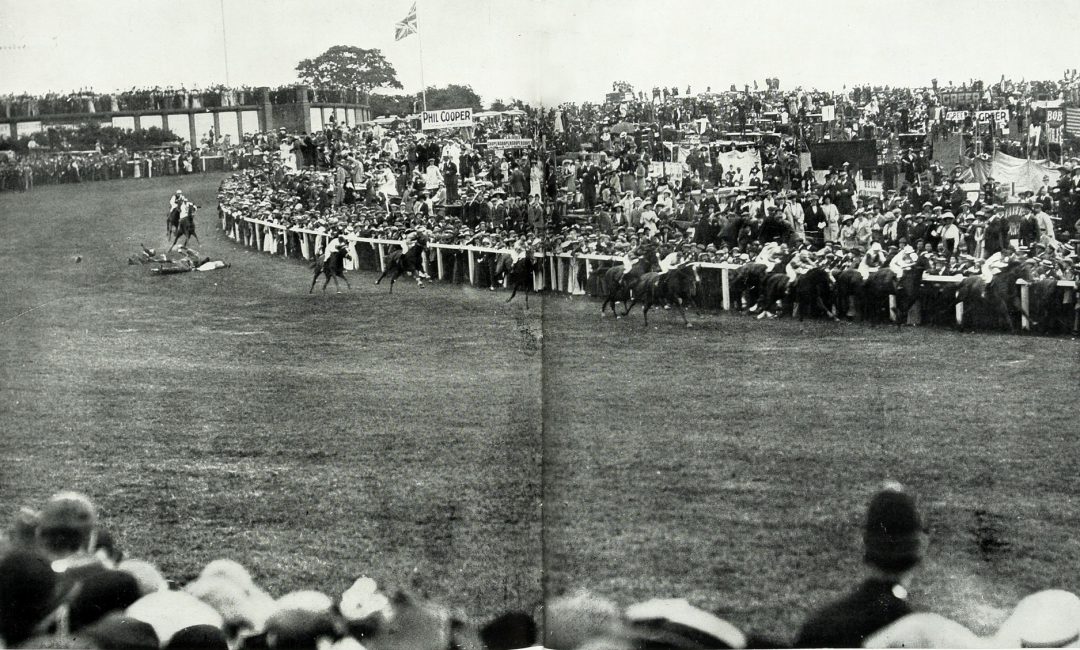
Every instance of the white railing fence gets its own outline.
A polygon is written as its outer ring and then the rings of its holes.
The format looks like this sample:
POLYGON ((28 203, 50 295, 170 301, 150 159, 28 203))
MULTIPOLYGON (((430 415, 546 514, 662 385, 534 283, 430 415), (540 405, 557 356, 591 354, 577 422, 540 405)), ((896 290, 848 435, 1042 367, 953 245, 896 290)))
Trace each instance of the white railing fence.
MULTIPOLYGON (((243 245, 269 254, 289 256, 310 260, 320 256, 329 238, 324 232, 297 227, 291 227, 249 217, 231 218, 223 211, 222 228, 228 237, 243 245)), ((585 295, 590 287, 590 279, 606 268, 621 262, 622 258, 606 255, 555 253, 536 254, 544 259, 533 274, 533 290, 548 289, 573 295, 585 295)), ((456 281, 457 276, 471 285, 491 284, 490 270, 482 263, 481 256, 487 253, 501 254, 509 253, 509 249, 452 244, 428 243, 428 256, 423 257, 424 272, 440 280, 456 281), (464 263, 464 270, 459 269, 459 261, 464 263)), ((705 306, 732 310, 731 274, 739 265, 727 263, 702 263, 698 265, 703 272, 702 283, 706 297, 705 306)), ((377 238, 345 236, 353 254, 346 264, 346 270, 360 270, 362 245, 369 245, 372 256, 377 256, 377 269, 383 272, 387 255, 392 247, 401 247, 402 241, 377 238)), ((1029 330, 1030 285, 1020 279, 1021 303, 1023 307, 1022 329, 1029 330)), ((962 277, 923 275, 923 284, 953 285, 961 282, 962 277)), ((1062 301, 1075 304, 1077 281, 1058 281, 1058 287, 1074 290, 1062 292, 1062 301)), ((890 317, 895 322, 899 317, 895 297, 889 296, 890 317)), ((956 323, 960 323, 963 315, 963 305, 958 303, 955 308, 956 323)), ((1076 311, 1074 328, 1080 328, 1080 311, 1076 311)))

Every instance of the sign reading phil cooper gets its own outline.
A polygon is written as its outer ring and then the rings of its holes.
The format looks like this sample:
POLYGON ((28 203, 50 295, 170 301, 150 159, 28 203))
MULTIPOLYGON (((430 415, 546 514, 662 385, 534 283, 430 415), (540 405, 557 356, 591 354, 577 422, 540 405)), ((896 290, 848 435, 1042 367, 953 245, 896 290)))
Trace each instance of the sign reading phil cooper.
POLYGON ((428 130, 448 128, 473 127, 473 116, 471 107, 461 109, 452 109, 433 111, 425 111, 422 115, 422 130, 428 130))

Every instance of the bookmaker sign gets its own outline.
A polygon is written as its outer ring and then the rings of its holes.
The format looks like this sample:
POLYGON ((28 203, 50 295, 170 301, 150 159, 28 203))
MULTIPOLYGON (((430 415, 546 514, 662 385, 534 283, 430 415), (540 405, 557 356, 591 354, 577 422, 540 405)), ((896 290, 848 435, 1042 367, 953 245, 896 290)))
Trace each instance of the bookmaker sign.
POLYGON ((494 150, 517 149, 527 148, 533 146, 533 139, 489 139, 486 144, 488 148, 494 150))
POLYGON ((422 130, 427 130, 448 128, 471 127, 474 125, 473 120, 472 108, 464 108, 462 109, 450 109, 434 111, 425 111, 422 115, 422 130))

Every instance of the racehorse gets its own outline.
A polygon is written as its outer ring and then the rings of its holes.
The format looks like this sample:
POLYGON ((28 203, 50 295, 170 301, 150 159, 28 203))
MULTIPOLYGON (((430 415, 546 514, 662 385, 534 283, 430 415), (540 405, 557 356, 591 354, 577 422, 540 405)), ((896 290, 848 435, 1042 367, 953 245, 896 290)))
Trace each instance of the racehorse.
POLYGON ((813 316, 816 310, 821 314, 836 320, 836 316, 833 310, 833 281, 828 272, 821 268, 811 268, 800 276, 794 287, 795 304, 800 322, 808 315, 813 316))
POLYGON ((672 304, 676 306, 686 326, 693 326, 686 318, 684 304, 694 300, 699 291, 700 278, 697 263, 682 264, 663 273, 648 272, 643 275, 637 283, 626 313, 638 302, 642 302, 644 323, 647 328, 647 314, 650 308, 657 305, 672 304))
POLYGON ((633 290, 642 277, 646 274, 659 268, 659 261, 654 250, 650 249, 637 259, 628 272, 622 264, 605 269, 603 273, 601 286, 606 289, 606 296, 602 308, 602 317, 606 312, 609 303, 616 318, 621 318, 615 307, 615 302, 623 302, 625 308, 624 315, 629 312, 629 300, 632 296, 633 290))
POLYGON ((765 278, 762 296, 757 306, 760 312, 757 317, 759 319, 767 317, 772 318, 776 316, 771 311, 779 301, 780 305, 779 316, 790 311, 790 278, 786 273, 778 272, 769 275, 765 278))
POLYGON ((166 222, 166 228, 167 238, 172 237, 174 233, 179 227, 181 207, 179 204, 167 213, 166 222))
MULTIPOLYGON (((528 296, 533 287, 533 274, 535 265, 531 252, 512 264, 507 272, 502 259, 498 264, 499 269, 497 272, 500 279, 505 274, 513 291, 505 303, 510 303, 520 288, 524 292, 526 309, 528 309, 528 296)), ((508 261, 510 256, 506 256, 508 261)))
POLYGON ((1025 312, 1020 301, 1020 288, 1016 283, 1020 278, 1032 283, 1032 271, 1030 262, 1013 260, 987 283, 979 276, 970 276, 961 281, 956 296, 957 303, 962 305, 962 312, 957 324, 960 328, 973 327, 976 322, 981 321, 988 325, 995 325, 1004 322, 1012 332, 1016 332, 1015 314, 1021 314, 1031 319, 1030 315, 1025 312))
POLYGON ((169 249, 170 250, 175 246, 181 236, 186 237, 183 246, 187 246, 191 237, 195 237, 196 241, 201 244, 195 230, 194 215, 197 207, 189 202, 185 205, 188 209, 184 210, 184 214, 179 219, 174 240, 169 249))
POLYGON ((767 265, 759 263, 747 263, 734 270, 731 276, 730 284, 732 306, 740 310, 747 306, 756 305, 760 297, 767 272, 767 265))
POLYGON ((1032 327, 1034 328, 1037 320, 1039 331, 1046 333, 1055 333, 1071 331, 1074 319, 1075 308, 1069 308, 1069 304, 1063 301, 1064 296, 1059 293, 1057 279, 1050 277, 1035 280, 1030 286, 1029 301, 1029 310, 1032 317, 1032 327))
MULTIPOLYGON (((897 296, 897 280, 895 272, 886 267, 877 269, 866 278, 863 287, 862 299, 860 305, 863 319, 871 323, 884 322, 889 322, 890 318, 889 296, 897 296)), ((898 317, 897 322, 901 322, 898 317)))
POLYGON ((311 267, 314 272, 311 286, 308 294, 312 293, 317 280, 320 275, 325 275, 325 281, 322 289, 325 291, 331 279, 335 281, 335 287, 340 294, 338 277, 346 283, 347 288, 351 290, 351 286, 344 274, 344 261, 347 257, 352 259, 350 251, 346 248, 335 251, 325 260, 318 259, 311 263, 311 267))
POLYGON ((423 238, 419 239, 404 253, 398 249, 390 252, 386 257, 385 269, 374 284, 378 286, 386 276, 390 275, 390 292, 391 294, 395 280, 402 275, 407 274, 414 278, 418 286, 423 286, 421 279, 430 277, 423 270, 423 255, 426 249, 427 242, 423 238))
POLYGON ((860 303, 864 285, 864 280, 861 274, 855 269, 850 268, 843 270, 836 274, 834 288, 833 286, 836 310, 836 315, 840 318, 848 318, 853 306, 856 313, 861 316, 862 307, 860 303))

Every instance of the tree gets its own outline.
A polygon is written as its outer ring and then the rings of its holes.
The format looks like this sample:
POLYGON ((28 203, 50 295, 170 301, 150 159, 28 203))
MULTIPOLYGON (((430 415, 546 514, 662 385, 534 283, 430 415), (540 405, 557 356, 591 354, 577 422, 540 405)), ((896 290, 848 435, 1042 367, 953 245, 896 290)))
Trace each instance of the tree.
POLYGON ((427 110, 434 110, 464 108, 472 108, 480 111, 482 107, 480 96, 475 93, 469 85, 463 85, 451 84, 441 88, 431 87, 427 88, 427 110))
POLYGON ((376 87, 403 88, 397 78, 395 70, 378 49, 365 49, 357 47, 338 45, 330 48, 314 59, 303 59, 296 67, 300 80, 314 87, 325 89, 357 89, 367 93, 376 87))
POLYGON ((489 105, 489 110, 494 111, 504 111, 509 109, 509 106, 500 99, 496 99, 489 105))
POLYGON ((368 100, 372 116, 377 117, 391 115, 402 116, 410 114, 414 112, 414 104, 419 111, 420 104, 418 95, 390 95, 377 93, 369 94, 368 100))

